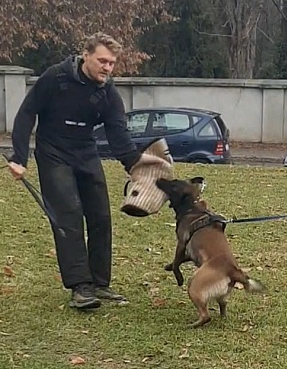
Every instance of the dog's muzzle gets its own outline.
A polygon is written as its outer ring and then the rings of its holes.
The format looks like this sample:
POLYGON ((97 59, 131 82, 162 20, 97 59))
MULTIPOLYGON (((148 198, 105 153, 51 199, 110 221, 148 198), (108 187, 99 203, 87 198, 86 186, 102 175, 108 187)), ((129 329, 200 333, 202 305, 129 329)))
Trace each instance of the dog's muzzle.
POLYGON ((134 166, 130 171, 130 180, 125 184, 124 193, 125 198, 121 207, 121 211, 131 216, 142 217, 157 213, 168 199, 166 194, 156 186, 156 180, 160 178, 171 179, 173 178, 173 159, 169 152, 169 149, 165 139, 161 138, 152 141, 146 149, 142 153, 142 157, 134 166))

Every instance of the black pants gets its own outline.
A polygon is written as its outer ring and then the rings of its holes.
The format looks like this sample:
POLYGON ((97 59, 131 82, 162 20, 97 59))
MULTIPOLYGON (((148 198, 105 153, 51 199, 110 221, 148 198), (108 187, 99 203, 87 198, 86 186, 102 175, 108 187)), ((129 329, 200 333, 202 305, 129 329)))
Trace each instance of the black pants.
POLYGON ((110 205, 105 176, 100 159, 96 157, 88 164, 92 168, 92 172, 76 169, 66 164, 52 160, 36 152, 36 158, 43 201, 53 214, 53 218, 56 222, 56 225, 50 220, 55 240, 58 262, 64 286, 68 288, 80 283, 92 282, 97 286, 109 286, 111 278, 111 246, 112 242, 110 205), (86 220, 87 232, 87 245, 85 241, 84 220, 86 220))

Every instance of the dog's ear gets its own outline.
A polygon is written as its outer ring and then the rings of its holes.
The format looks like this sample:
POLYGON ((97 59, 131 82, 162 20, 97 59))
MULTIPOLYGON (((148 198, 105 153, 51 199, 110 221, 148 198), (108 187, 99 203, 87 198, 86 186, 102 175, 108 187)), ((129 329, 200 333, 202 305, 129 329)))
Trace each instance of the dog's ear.
POLYGON ((194 177, 189 180, 189 183, 193 184, 198 185, 198 187, 201 193, 203 192, 206 186, 206 183, 204 177, 196 176, 198 177, 194 177))
POLYGON ((200 184, 204 182, 204 177, 196 176, 198 177, 194 177, 189 180, 191 183, 200 183, 200 184))

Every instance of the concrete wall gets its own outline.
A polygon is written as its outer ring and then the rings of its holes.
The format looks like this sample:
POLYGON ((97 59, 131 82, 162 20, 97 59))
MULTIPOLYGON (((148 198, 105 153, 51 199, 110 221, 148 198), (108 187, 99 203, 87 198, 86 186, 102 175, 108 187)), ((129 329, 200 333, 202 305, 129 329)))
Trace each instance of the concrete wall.
MULTIPOLYGON (((287 80, 248 80, 167 78, 115 78, 116 84, 124 100, 126 109, 145 107, 179 106, 200 108, 213 110, 221 113, 223 118, 230 130, 232 140, 251 142, 267 142, 282 143, 287 142, 287 80)), ((36 81, 38 77, 32 77, 32 70, 16 66, 10 67, 0 67, 0 131, 5 132, 11 132, 14 116, 24 96, 36 81)))

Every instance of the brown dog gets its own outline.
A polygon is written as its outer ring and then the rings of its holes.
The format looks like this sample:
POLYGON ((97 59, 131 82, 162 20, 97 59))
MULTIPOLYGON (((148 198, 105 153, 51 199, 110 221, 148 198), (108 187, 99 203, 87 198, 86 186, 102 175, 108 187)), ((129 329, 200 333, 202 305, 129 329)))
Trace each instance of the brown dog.
POLYGON ((193 277, 188 280, 188 293, 190 298, 198 310, 199 314, 199 319, 191 326, 195 328, 203 325, 210 321, 211 319, 208 313, 208 303, 210 299, 214 299, 218 302, 221 316, 226 317, 226 299, 236 282, 240 282, 248 292, 264 292, 265 288, 262 283, 250 278, 239 268, 235 258, 233 255, 224 232, 225 225, 224 218, 209 211, 205 201, 199 199, 202 188, 202 184, 197 177, 190 180, 171 180, 161 179, 157 180, 157 186, 168 196, 170 203, 170 207, 175 210, 177 225, 176 223, 177 244, 175 256, 173 262, 165 267, 166 270, 173 271, 179 286, 183 285, 183 277, 179 268, 182 263, 188 261, 193 261, 198 268, 193 277))

